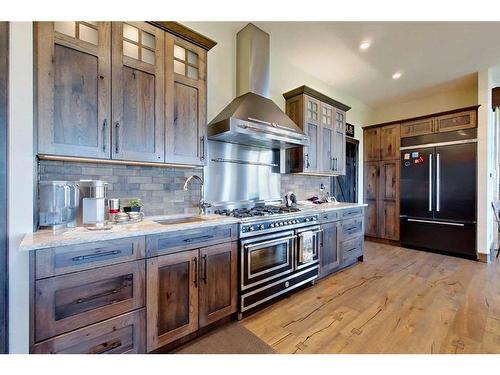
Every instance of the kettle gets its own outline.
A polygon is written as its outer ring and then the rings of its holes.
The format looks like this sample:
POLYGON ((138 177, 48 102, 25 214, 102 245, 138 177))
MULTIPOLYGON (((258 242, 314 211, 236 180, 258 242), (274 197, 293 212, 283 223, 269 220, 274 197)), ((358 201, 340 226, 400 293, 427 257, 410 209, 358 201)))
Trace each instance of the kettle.
POLYGON ((287 192, 285 195, 285 203, 286 207, 295 207, 297 204, 297 198, 295 193, 293 192, 287 192))

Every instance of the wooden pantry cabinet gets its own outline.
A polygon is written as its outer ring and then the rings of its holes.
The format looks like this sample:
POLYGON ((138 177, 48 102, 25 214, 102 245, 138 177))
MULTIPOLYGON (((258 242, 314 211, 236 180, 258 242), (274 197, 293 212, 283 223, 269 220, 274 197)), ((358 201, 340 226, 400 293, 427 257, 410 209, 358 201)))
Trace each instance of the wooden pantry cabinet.
POLYGON ((364 130, 364 199, 368 206, 365 211, 365 235, 375 237, 392 240, 399 240, 399 169, 400 147, 400 124, 392 124, 378 127, 371 127, 364 130))
POLYGON ((351 108, 334 100, 306 86, 302 86, 283 94, 286 100, 286 113, 306 134, 311 139, 308 146, 294 148, 287 150, 287 171, 294 173, 299 173, 327 175, 345 175, 345 142, 346 112, 351 108))
POLYGON ((38 154, 140 162, 152 162, 201 166, 206 164, 206 68, 207 52, 216 43, 191 30, 173 22, 98 22, 66 21, 62 22, 37 22, 35 27, 36 33, 36 54, 38 142, 38 154))

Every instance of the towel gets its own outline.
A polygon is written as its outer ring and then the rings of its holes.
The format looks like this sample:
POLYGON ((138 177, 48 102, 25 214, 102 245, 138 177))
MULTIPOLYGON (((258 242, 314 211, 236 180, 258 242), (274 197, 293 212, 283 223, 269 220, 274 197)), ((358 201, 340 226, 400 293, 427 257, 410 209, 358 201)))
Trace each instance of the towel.
POLYGON ((314 255, 314 243, 313 245, 314 238, 313 233, 312 231, 309 231, 301 233, 302 239, 301 249, 300 256, 300 262, 303 263, 308 263, 313 261, 314 255))

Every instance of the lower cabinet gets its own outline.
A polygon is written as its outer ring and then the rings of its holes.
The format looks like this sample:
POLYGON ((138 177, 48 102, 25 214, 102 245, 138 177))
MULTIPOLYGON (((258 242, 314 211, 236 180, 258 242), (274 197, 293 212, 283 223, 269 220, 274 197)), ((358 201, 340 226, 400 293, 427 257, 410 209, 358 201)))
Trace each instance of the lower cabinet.
POLYGON ((364 238, 363 234, 364 218, 364 208, 355 208, 339 211, 333 211, 320 214, 322 234, 319 263, 320 265, 319 277, 322 278, 331 274, 361 259, 364 254, 364 238))
POLYGON ((330 222, 328 223, 322 224, 321 229, 323 230, 320 251, 320 269, 319 274, 320 278, 328 275, 338 267, 340 263, 339 242, 339 222, 330 222))
POLYGON ((236 312, 237 306, 237 242, 229 242, 194 250, 165 255, 153 258, 147 259, 147 288, 146 292, 147 308, 147 351, 152 351, 196 331, 200 328, 236 312))

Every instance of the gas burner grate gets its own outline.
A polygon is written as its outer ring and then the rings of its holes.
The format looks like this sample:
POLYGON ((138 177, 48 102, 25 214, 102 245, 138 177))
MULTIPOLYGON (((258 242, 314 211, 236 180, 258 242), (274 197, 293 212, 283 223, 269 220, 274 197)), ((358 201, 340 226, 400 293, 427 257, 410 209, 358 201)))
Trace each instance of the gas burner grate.
POLYGON ((271 206, 256 206, 251 208, 242 208, 230 210, 231 209, 220 209, 215 211, 215 214, 237 217, 235 218, 244 218, 276 215, 295 212, 301 211, 299 208, 293 207, 271 206))

